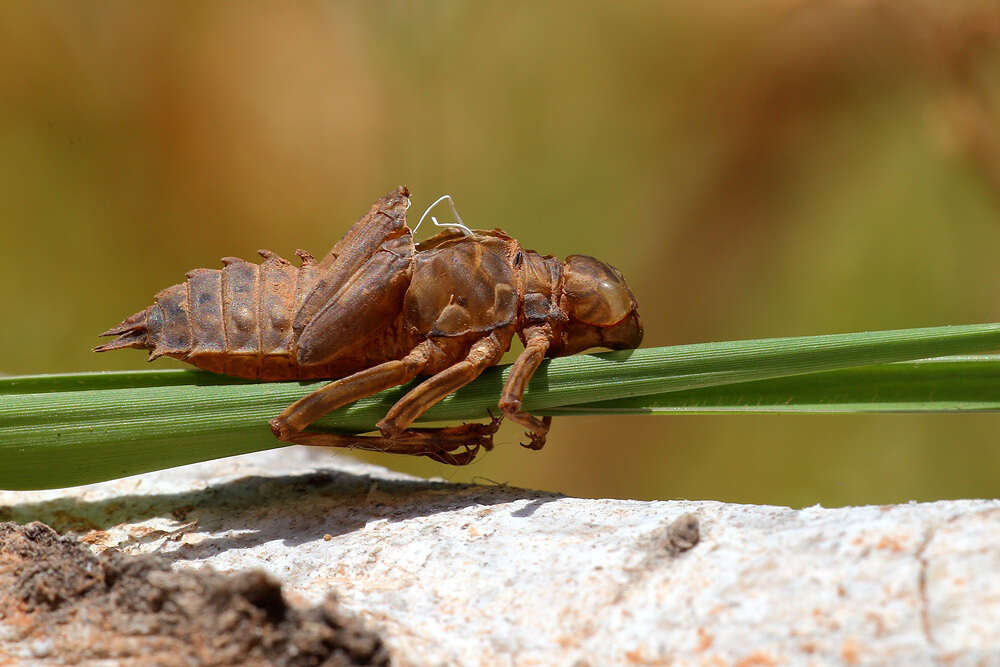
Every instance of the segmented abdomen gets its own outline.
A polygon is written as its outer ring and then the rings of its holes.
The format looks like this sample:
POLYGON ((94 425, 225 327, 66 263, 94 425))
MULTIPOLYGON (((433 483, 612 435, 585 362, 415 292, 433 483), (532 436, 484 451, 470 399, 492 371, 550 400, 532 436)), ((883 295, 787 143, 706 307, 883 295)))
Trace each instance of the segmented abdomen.
POLYGON ((263 263, 257 264, 233 257, 222 258, 224 268, 220 270, 201 268, 189 271, 186 282, 166 288, 155 296, 153 304, 101 335, 116 335, 117 339, 95 349, 102 351, 130 347, 150 349, 149 360, 165 355, 177 358, 209 371, 258 380, 284 380, 302 378, 336 377, 354 370, 343 363, 301 367, 296 362, 292 321, 315 282, 317 270, 315 260, 302 252, 303 262, 298 268, 270 251, 262 250, 263 263))

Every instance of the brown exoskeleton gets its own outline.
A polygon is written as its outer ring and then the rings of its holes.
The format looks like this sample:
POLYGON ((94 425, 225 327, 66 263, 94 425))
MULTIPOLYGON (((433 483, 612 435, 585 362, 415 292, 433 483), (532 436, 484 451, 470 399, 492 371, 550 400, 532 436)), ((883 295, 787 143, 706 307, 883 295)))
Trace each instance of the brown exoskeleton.
POLYGON ((150 349, 149 360, 168 355, 213 372, 265 381, 325 378, 336 380, 295 402, 269 423, 278 440, 306 445, 347 447, 426 456, 444 463, 467 465, 481 448, 490 449, 499 421, 432 429, 409 428, 427 409, 497 363, 517 333, 524 344, 498 401, 501 413, 527 428, 530 449, 543 447, 551 418, 539 419, 520 410, 523 390, 545 356, 570 355, 592 347, 637 348, 643 333, 635 299, 618 270, 589 256, 571 255, 564 262, 526 249, 502 230, 446 230, 416 245, 405 220, 410 194, 403 186, 376 202, 320 262, 300 249, 301 266, 296 267, 270 251, 261 250, 262 264, 226 257, 221 270, 195 269, 187 274, 187 281, 159 292, 153 304, 100 335, 117 337, 95 351, 129 348, 150 349), (303 430, 324 414, 363 397, 410 381, 418 375, 432 376, 402 397, 378 424, 379 436, 363 436, 303 430))

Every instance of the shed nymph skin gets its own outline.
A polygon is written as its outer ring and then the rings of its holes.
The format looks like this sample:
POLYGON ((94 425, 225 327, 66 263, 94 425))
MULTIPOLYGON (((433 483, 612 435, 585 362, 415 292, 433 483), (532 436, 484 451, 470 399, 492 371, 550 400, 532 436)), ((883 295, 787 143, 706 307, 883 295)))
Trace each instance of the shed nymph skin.
POLYGON ((406 221, 410 192, 402 186, 379 200, 320 261, 300 249, 298 267, 268 250, 258 251, 265 261, 259 264, 232 257, 222 258, 223 269, 195 269, 187 274, 187 280, 157 293, 152 304, 100 335, 116 337, 95 351, 129 348, 149 349, 149 360, 168 355, 212 372, 263 381, 331 379, 331 383, 295 402, 269 423, 279 441, 306 445, 347 447, 424 456, 457 466, 471 462, 481 447, 490 450, 500 416, 487 423, 428 429, 410 427, 426 410, 498 362, 517 334, 525 347, 513 365, 498 404, 501 414, 526 427, 530 449, 542 449, 552 419, 540 419, 520 410, 524 389, 544 358, 574 354, 592 348, 631 349, 639 346, 643 333, 635 299, 618 269, 585 255, 570 255, 564 261, 526 249, 502 230, 447 229, 417 244, 406 221), (362 436, 304 430, 323 415, 360 398, 409 382, 418 376, 430 376, 403 396, 378 424, 379 436, 362 436))

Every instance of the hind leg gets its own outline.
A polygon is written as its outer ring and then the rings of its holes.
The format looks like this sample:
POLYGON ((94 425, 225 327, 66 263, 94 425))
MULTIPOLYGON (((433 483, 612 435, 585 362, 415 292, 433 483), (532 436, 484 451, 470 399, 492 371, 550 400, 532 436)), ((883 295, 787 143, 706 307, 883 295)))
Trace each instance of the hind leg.
POLYGON ((393 360, 358 372, 330 383, 295 402, 269 423, 278 439, 291 442, 284 436, 299 432, 324 415, 342 406, 372 394, 410 381, 426 366, 430 358, 430 344, 425 342, 415 348, 401 360, 393 360))
MULTIPOLYGON (((280 440, 303 445, 348 447, 385 452, 427 456, 441 462, 459 465, 470 463, 480 448, 492 449, 492 436, 499 426, 500 418, 494 418, 490 424, 468 424, 445 428, 411 429, 410 424, 443 398, 476 378, 486 368, 497 363, 503 352, 502 346, 493 334, 474 343, 465 359, 433 376, 409 392, 395 404, 378 424, 382 436, 360 436, 323 432, 304 432, 304 428, 324 414, 342 405, 390 386, 401 384, 411 378, 389 384, 389 377, 383 378, 379 384, 368 379, 381 375, 379 369, 388 365, 383 364, 335 382, 302 399, 288 408, 277 418, 271 421, 272 430, 280 440)), ((428 363, 424 355, 421 368, 428 363)), ((396 377, 390 370, 387 376, 396 377)))

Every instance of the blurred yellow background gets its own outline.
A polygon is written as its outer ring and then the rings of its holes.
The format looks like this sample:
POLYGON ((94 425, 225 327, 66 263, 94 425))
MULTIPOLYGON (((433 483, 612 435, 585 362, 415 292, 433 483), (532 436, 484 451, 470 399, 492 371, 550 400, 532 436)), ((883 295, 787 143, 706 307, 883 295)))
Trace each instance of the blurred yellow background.
MULTIPOLYGON (((153 293, 227 254, 253 258, 261 246, 289 257, 298 246, 320 255, 383 193, 405 182, 418 212, 442 193, 452 193, 468 225, 505 228, 527 247, 559 255, 590 253, 621 268, 639 300, 648 345, 1000 321, 1000 214, 1000 4, 993 2, 782 0, 766 2, 339 3, 49 2, 0 4, 0 305, 0 371, 15 374, 147 367, 142 353, 91 354, 96 334, 149 303, 153 293)), ((393 468, 456 480, 490 480, 587 496, 706 499, 808 506, 987 496, 1000 494, 1000 416, 996 415, 597 417, 557 419, 544 452, 521 450, 519 428, 505 424, 495 450, 464 470, 395 456, 366 457, 393 468)))

